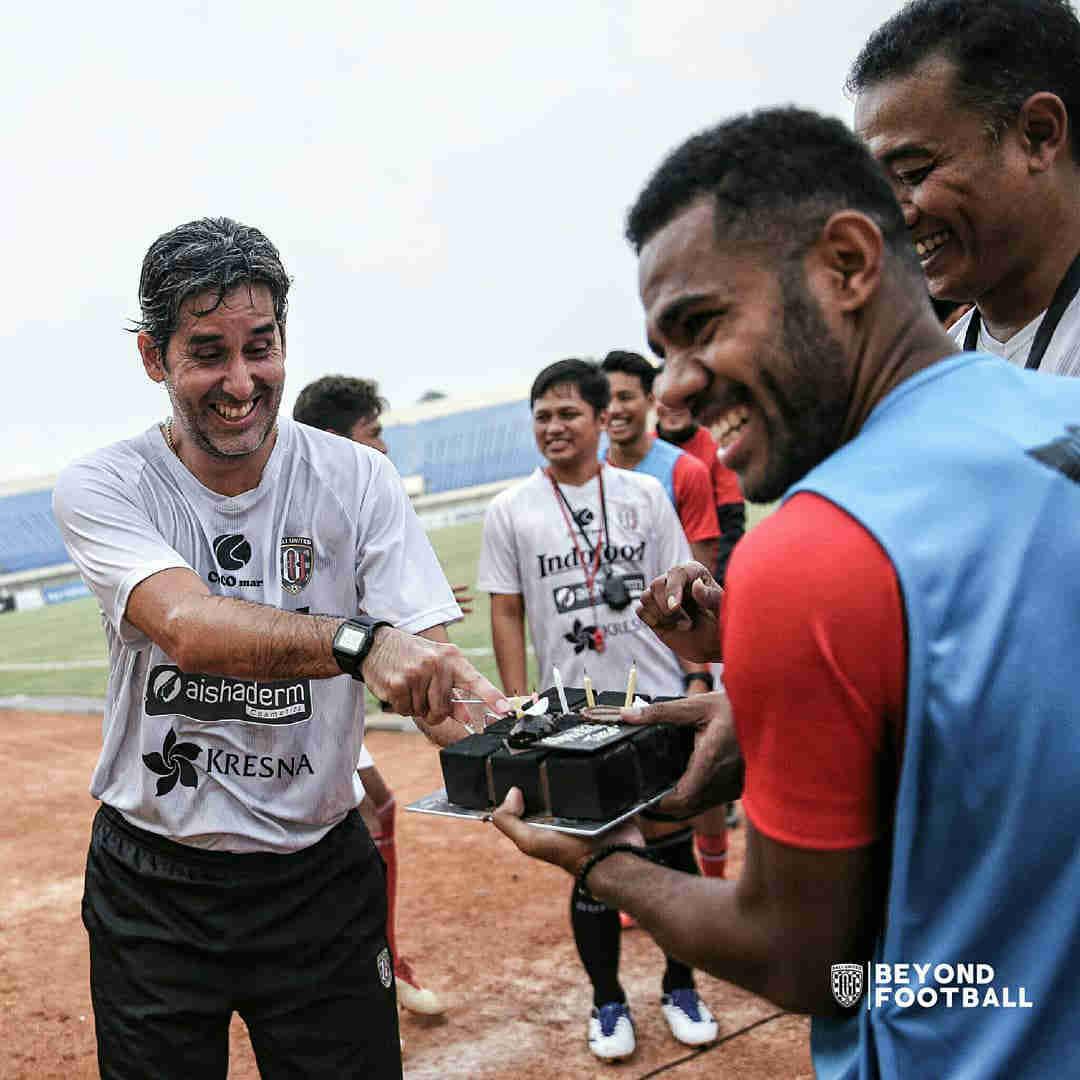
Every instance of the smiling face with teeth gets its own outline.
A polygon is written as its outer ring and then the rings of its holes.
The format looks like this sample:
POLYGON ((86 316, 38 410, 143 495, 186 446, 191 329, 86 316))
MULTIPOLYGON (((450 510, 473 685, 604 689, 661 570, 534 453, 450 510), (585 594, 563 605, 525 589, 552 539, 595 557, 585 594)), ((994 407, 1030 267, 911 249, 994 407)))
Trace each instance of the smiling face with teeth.
POLYGON ((724 448, 724 463, 738 473, 745 496, 753 501, 773 501, 841 444, 851 393, 852 376, 840 344, 831 336, 819 306, 805 282, 801 263, 786 263, 782 276, 765 266, 761 247, 756 252, 741 238, 718 240, 713 203, 705 198, 692 204, 655 233, 640 250, 639 281, 650 345, 666 362, 656 396, 670 408, 690 408, 696 421, 710 428, 724 448))
POLYGON ((165 357, 141 334, 139 345, 149 377, 167 386, 173 409, 173 438, 181 458, 203 482, 216 489, 215 478, 224 471, 253 473, 255 485, 272 446, 270 436, 277 418, 284 383, 284 347, 269 287, 260 283, 240 286, 228 292, 217 306, 207 312, 217 298, 210 293, 190 297, 181 305, 177 328, 169 339, 165 357))
POLYGON ((1012 294, 1032 265, 1037 264, 1044 239, 1034 211, 1039 202, 1036 175, 1015 124, 992 137, 986 116, 955 102, 955 65, 938 54, 925 60, 909 75, 882 80, 861 90, 856 103, 855 128, 888 175, 901 207, 930 292, 935 298, 993 304, 995 294, 1012 294))

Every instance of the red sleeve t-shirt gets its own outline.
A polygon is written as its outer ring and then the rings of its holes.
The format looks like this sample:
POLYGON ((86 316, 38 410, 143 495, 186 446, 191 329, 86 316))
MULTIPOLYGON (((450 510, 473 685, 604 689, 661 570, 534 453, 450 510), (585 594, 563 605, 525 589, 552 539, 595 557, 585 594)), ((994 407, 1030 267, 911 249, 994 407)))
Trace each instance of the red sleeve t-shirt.
POLYGON ((738 738, 746 765, 743 807, 756 829, 775 840, 799 848, 838 850, 867 845, 879 837, 892 810, 902 742, 907 661, 904 618, 899 585, 891 562, 872 536, 845 512, 818 495, 800 492, 745 536, 735 549, 728 572, 723 614, 724 683, 732 704, 738 738))
POLYGON ((684 452, 675 461, 672 477, 675 505, 677 513, 688 541, 692 543, 719 537, 720 533, 710 475, 704 465, 692 455, 684 452))
POLYGON ((718 457, 718 446, 708 430, 700 425, 691 437, 681 444, 681 448, 701 461, 709 470, 713 488, 713 496, 717 505, 723 505, 743 502, 743 495, 735 472, 722 464, 718 457))

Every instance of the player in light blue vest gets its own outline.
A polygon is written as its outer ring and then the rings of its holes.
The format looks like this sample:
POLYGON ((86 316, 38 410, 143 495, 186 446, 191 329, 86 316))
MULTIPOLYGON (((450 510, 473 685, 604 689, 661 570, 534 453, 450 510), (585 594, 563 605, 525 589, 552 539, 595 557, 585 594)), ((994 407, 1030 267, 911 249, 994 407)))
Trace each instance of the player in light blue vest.
MULTIPOLYGON (((666 810, 687 812, 732 797, 745 769, 746 858, 738 881, 692 880, 646 862, 616 833, 595 843, 538 835, 519 822, 513 794, 494 820, 524 851, 568 869, 597 899, 628 911, 673 955, 813 1018, 812 1048, 818 1077, 1042 1077, 1074 1068, 1080 1057, 1080 796, 1080 382, 1016 370, 993 356, 958 353, 931 311, 899 207, 869 153, 840 122, 790 108, 735 118, 684 143, 659 167, 628 216, 651 346, 666 359, 661 400, 738 431, 725 456, 750 501, 784 500, 780 508, 739 543, 722 594, 702 565, 669 570, 642 599, 640 616, 679 655, 700 661, 724 658, 727 692, 644 709, 642 718, 696 725, 696 756, 666 810)), ((1037 201, 1040 182, 1033 168, 1024 195, 1037 201)), ((1026 152, 1014 132, 1006 132, 1007 153, 1026 152)))

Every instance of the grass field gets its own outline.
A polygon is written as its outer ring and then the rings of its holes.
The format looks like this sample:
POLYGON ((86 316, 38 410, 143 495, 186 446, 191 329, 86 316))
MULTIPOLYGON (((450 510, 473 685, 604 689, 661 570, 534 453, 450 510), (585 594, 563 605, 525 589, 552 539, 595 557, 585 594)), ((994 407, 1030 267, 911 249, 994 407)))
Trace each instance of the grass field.
MULTIPOLYGON (((105 643, 96 600, 88 598, 29 611, 0 616, 0 698, 17 694, 104 697, 107 677, 105 643), (60 667, 55 665, 82 663, 87 666, 60 667)), ((476 522, 435 530, 429 535, 450 582, 474 584, 480 545, 481 522, 476 522)), ((490 649, 489 602, 487 594, 476 594, 473 612, 451 628, 452 641, 464 649, 490 649)), ((489 678, 497 682, 494 654, 470 654, 470 660, 489 678)))
MULTIPOLYGON (((104 697, 107 674, 104 638, 95 599, 88 598, 34 610, 0 616, 0 698, 15 695, 64 695, 104 697)), ((431 540, 450 582, 475 584, 482 523, 476 522, 431 531, 431 540)), ((452 640, 465 650, 490 650, 489 603, 487 594, 476 594, 473 613, 450 629, 452 640)), ((470 659, 488 678, 498 682, 493 653, 470 653, 470 659)), ((773 508, 750 506, 748 523, 752 526, 773 508)), ((534 665, 530 673, 534 682, 537 676, 534 665)))

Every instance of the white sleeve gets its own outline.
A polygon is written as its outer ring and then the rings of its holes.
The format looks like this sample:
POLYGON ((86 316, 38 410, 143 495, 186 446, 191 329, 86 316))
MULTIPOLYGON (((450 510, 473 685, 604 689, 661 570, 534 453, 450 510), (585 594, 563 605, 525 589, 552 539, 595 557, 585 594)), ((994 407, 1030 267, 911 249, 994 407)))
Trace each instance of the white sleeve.
POLYGON ((692 553, 676 511, 663 489, 657 483, 656 490, 650 493, 655 515, 658 562, 658 573, 663 574, 673 567, 692 560, 692 553))
POLYGON ((367 486, 360 496, 356 581, 360 607, 369 615, 389 621, 399 629, 413 634, 437 625, 460 620, 463 616, 428 538, 420 523, 394 466, 385 455, 359 447, 370 459, 367 486))
POLYGON ((480 591, 499 594, 519 594, 523 592, 514 530, 512 526, 509 502, 498 497, 489 504, 484 519, 477 587, 480 591))
POLYGON ((53 512, 67 547, 84 580, 94 593, 106 618, 126 645, 137 646, 148 640, 124 619, 127 603, 133 589, 143 580, 162 570, 176 568, 192 569, 187 561, 166 542, 135 495, 138 489, 133 476, 122 477, 118 467, 87 460, 69 466, 59 477, 53 492, 53 512))

